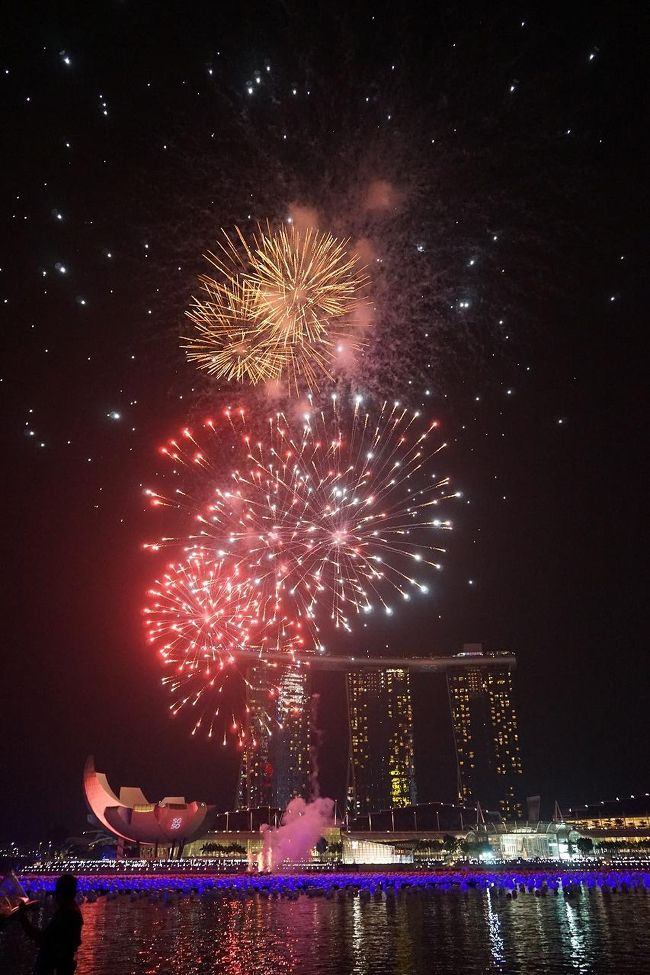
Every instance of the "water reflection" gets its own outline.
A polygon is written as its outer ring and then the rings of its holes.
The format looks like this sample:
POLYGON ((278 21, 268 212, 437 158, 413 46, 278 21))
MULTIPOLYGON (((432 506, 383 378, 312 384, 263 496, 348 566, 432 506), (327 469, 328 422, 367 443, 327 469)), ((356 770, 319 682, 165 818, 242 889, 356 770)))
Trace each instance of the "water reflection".
POLYGON ((354 960, 353 975, 365 975, 365 966, 366 956, 364 951, 363 920, 360 898, 354 898, 352 905, 352 948, 354 960))
POLYGON ((486 892, 486 910, 490 948, 493 961, 497 969, 501 969, 505 963, 504 944, 501 932, 501 921, 498 913, 495 909, 493 902, 494 895, 491 888, 488 888, 486 892))
POLYGON ((571 964, 574 969, 581 972, 589 972, 591 960, 589 948, 589 920, 588 909, 580 912, 580 905, 564 899, 563 903, 568 931, 568 945, 571 964))
MULTIPOLYGON (((180 898, 123 895, 84 904, 84 941, 79 958, 78 975, 295 975, 401 975, 501 972, 516 975, 563 973, 638 973, 649 970, 646 959, 650 956, 650 898, 646 893, 624 894, 598 890, 544 895, 524 892, 510 899, 503 889, 489 888, 485 890, 414 890, 367 893, 336 891, 327 896, 299 896, 280 898, 267 894, 248 897, 205 895, 180 898)), ((33 949, 23 942, 9 965, 7 932, 0 939, 0 971, 27 975, 33 963, 33 949)))

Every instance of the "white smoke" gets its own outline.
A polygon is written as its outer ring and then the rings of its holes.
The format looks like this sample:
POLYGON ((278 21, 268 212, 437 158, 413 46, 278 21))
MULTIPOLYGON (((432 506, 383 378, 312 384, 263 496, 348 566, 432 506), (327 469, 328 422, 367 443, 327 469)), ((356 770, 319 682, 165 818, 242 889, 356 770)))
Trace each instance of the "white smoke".
POLYGON ((263 824, 260 830, 263 836, 263 847, 258 865, 261 872, 275 871, 281 868, 302 862, 309 857, 311 851, 329 826, 333 824, 334 808, 334 800, 327 798, 316 798, 309 803, 297 796, 289 802, 281 820, 281 825, 276 828, 263 824))

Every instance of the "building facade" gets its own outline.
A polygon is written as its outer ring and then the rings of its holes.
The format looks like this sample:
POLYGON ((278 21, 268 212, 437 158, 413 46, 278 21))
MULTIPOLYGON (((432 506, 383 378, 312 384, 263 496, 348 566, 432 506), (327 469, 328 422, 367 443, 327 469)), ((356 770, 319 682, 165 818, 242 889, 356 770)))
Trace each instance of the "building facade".
POLYGON ((349 747, 347 799, 349 815, 356 816, 379 810, 412 805, 417 801, 414 762, 413 719, 409 672, 405 669, 390 668, 383 670, 347 672, 347 696, 349 731, 349 747))
POLYGON ((118 856, 123 850, 124 841, 137 844, 154 855, 180 856, 185 844, 210 829, 215 821, 215 808, 203 802, 189 802, 180 796, 169 796, 153 802, 148 801, 139 787, 121 787, 118 795, 113 792, 104 773, 96 772, 93 755, 86 759, 83 774, 83 788, 88 808, 100 826, 118 839, 118 856))
POLYGON ((566 861, 572 858, 579 835, 569 823, 554 822, 522 823, 493 823, 480 825, 469 833, 466 838, 467 848, 471 856, 475 846, 478 855, 483 859, 489 848, 489 857, 499 860, 535 860, 566 861))
POLYGON ((277 730, 273 738, 272 757, 274 765, 272 805, 283 810, 290 800, 296 796, 307 798, 309 794, 310 756, 310 692, 308 675, 305 669, 288 668, 281 679, 276 714, 277 730))
POLYGON ((467 666, 462 669, 448 672, 447 681, 457 766, 457 793, 459 801, 465 803, 479 802, 490 810, 499 811, 503 817, 511 819, 522 815, 520 782, 523 771, 520 748, 517 717, 513 699, 511 654, 503 654, 508 660, 503 667, 485 666, 485 659, 499 658, 499 652, 484 652, 481 644, 466 644, 458 657, 467 658, 467 666))
POLYGON ((310 750, 309 681, 307 669, 297 667, 286 667, 278 679, 278 671, 263 664, 255 664, 248 669, 246 699, 248 719, 247 733, 241 756, 237 795, 237 809, 268 807, 284 809, 290 799, 297 795, 307 797, 309 788, 310 750))
POLYGON ((599 855, 616 856, 633 856, 639 859, 650 859, 650 795, 646 793, 636 794, 566 808, 566 821, 583 835, 591 839, 599 855))

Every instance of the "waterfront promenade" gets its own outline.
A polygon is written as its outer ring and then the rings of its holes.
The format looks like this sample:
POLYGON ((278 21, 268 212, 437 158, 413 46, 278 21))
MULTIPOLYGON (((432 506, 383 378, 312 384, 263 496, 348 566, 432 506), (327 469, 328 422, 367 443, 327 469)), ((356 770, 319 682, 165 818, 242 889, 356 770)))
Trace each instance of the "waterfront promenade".
MULTIPOLYGON (((494 889, 497 894, 513 895, 530 892, 540 895, 562 893, 570 896, 578 890, 592 890, 597 888, 624 893, 647 893, 650 889, 650 869, 575 869, 523 866, 515 869, 505 866, 501 869, 466 868, 429 871, 326 871, 262 873, 213 873, 194 871, 135 872, 131 873, 105 872, 79 873, 79 890, 84 897, 111 896, 126 893, 173 895, 294 895, 321 896, 344 892, 354 895, 364 893, 389 895, 426 889, 494 889)), ((24 872, 20 878, 30 896, 41 896, 53 890, 56 874, 24 872)))

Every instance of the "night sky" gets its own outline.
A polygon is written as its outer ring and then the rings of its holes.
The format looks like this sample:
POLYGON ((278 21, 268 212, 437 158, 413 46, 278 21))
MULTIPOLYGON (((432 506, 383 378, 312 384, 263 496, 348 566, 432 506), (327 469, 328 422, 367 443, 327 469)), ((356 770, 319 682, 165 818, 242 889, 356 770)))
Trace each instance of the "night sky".
MULTIPOLYGON (((4 471, 0 840, 42 836, 58 822, 75 832, 85 822, 80 773, 89 752, 114 784, 140 785, 152 799, 175 793, 232 807, 236 751, 190 736, 188 722, 170 718, 158 664, 144 642, 141 606, 160 565, 141 545, 161 530, 142 493, 161 476, 158 445, 213 407, 242 400, 263 415, 266 394, 212 383, 186 362, 178 340, 203 257, 222 229, 285 220, 300 207, 316 210, 321 228, 370 244, 375 318, 367 351, 350 382, 376 400, 398 395, 440 420, 450 447, 444 462, 463 498, 456 508, 445 564, 428 601, 326 643, 335 652, 448 653, 472 641, 519 653, 516 688, 527 789, 546 801, 590 801, 648 789, 645 544, 644 334, 647 320, 647 23, 638 4, 444 4, 156 3, 98 2, 53 3, 18 12, 6 26, 0 64, 3 145, 0 393, 4 471)), ((453 799, 454 773, 445 682, 420 677, 415 683, 419 799, 453 799)), ((325 737, 321 757, 322 793, 343 798, 345 733, 342 679, 329 675, 318 680, 325 737)))

